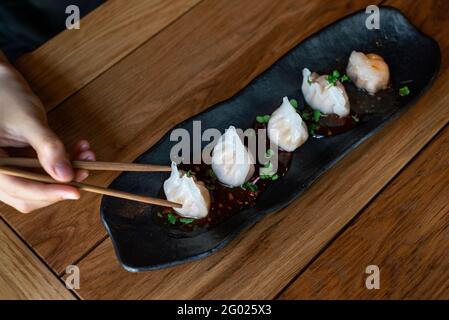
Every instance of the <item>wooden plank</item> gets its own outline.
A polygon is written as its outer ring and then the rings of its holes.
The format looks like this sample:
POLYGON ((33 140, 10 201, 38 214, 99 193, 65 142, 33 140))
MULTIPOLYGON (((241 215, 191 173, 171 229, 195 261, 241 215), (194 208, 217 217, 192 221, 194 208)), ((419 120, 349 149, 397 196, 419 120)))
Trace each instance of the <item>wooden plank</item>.
POLYGON ((388 187, 363 212, 361 216, 334 242, 310 266, 282 295, 282 299, 449 299, 449 126, 443 131, 388 187), (365 270, 368 265, 378 265, 380 272, 380 288, 376 290, 367 290, 365 283, 366 277, 365 270))
MULTIPOLYGON (((427 22, 433 20, 438 13, 436 9, 418 21, 424 30, 439 40, 444 54, 443 71, 431 90, 409 111, 366 142, 325 175, 304 195, 287 209, 266 218, 234 241, 223 250, 204 260, 168 269, 139 274, 130 274, 118 267, 110 241, 103 243, 78 264, 83 271, 85 284, 80 291, 82 297, 91 298, 273 298, 335 235, 345 225, 391 180, 449 120, 449 95, 446 89, 449 78, 448 41, 440 30, 427 22)), ((406 11, 414 22, 416 10, 406 11)), ((444 16, 440 22, 448 24, 444 16)))
POLYGON ((16 66, 28 81, 33 89, 43 102, 48 111, 76 92, 167 26, 202 0, 173 0, 168 2, 164 0, 109 0, 82 19, 80 30, 67 30, 61 33, 33 52, 23 56, 17 61, 16 66))
MULTIPOLYGON (((185 119, 230 96, 268 67, 284 53, 308 35, 340 17, 363 6, 363 2, 354 5, 348 0, 342 5, 330 0, 316 2, 291 0, 277 3, 270 0, 222 1, 215 0, 201 3, 191 11, 73 96, 49 114, 49 123, 68 145, 83 136, 90 140, 98 155, 98 159, 112 161, 130 161, 146 150, 174 125, 185 119), (303 27, 298 28, 299 21, 303 27)), ((63 203, 25 217, 7 208, 1 208, 0 212, 58 273, 65 269, 66 265, 75 261, 96 244, 104 239, 105 232, 98 215, 99 197, 85 194, 81 201, 63 203)), ((107 185, 116 175, 109 173, 93 174, 89 182, 100 185, 107 185)))
POLYGON ((420 149, 448 120, 449 112, 448 108, 449 98, 446 92, 444 81, 449 81, 449 74, 447 71, 445 80, 438 81, 438 89, 429 94, 415 107, 377 135, 366 142, 325 175, 316 183, 297 201, 284 210, 266 218, 231 243, 228 247, 206 259, 177 267, 135 275, 126 272, 118 266, 110 240, 106 241, 79 263, 79 267, 83 270, 84 285, 79 293, 83 298, 180 298, 264 299, 273 298, 334 236, 344 226, 357 214, 420 149), (444 116, 424 122, 422 114, 428 110, 433 113, 442 111, 444 116), (443 100, 433 96, 438 94, 445 95, 443 100), (429 107, 435 102, 435 109, 429 107), (386 155, 382 150, 390 150, 386 155))
POLYGON ((0 220, 0 300, 29 299, 34 299, 71 300, 75 299, 74 295, 64 286, 60 279, 51 272, 18 237, 4 222, 0 220))
MULTIPOLYGON (((447 209, 440 212, 439 203, 429 202, 432 195, 440 199, 439 190, 443 195, 443 201, 447 201, 447 177, 437 177, 435 181, 428 179, 426 173, 434 178, 433 173, 436 168, 426 163, 430 159, 431 163, 447 163, 447 158, 441 159, 447 144, 448 129, 410 165, 389 188, 389 193, 381 195, 346 232, 319 257, 281 297, 283 299, 316 297, 323 298, 434 298, 447 299, 448 294, 447 259, 447 249, 444 245, 447 241, 447 237, 434 246, 435 237, 442 237, 439 233, 441 228, 447 227, 447 209), (382 282, 385 286, 379 290, 361 290, 364 283, 359 270, 353 269, 358 262, 367 265, 367 257, 371 254, 370 264, 375 260, 384 262, 386 268, 382 267, 381 274, 386 280, 382 282), (421 221, 433 223, 417 233, 409 232, 421 221), (392 256, 396 255, 396 261, 392 257, 388 258, 380 251, 373 253, 382 241, 382 249, 392 256), (422 194, 422 190, 433 184, 437 187, 428 194, 422 194), (411 209, 415 214, 421 208, 422 217, 410 213, 410 217, 404 213, 411 209), (400 221, 390 214, 395 210, 404 221, 400 221), (423 196, 422 203, 413 199, 413 196, 423 196), (386 224, 393 234, 378 231, 385 230, 386 224), (351 262, 344 260, 349 258, 348 251, 351 251, 351 262), (428 252, 432 252, 433 257, 425 257, 428 252), (398 197, 404 201, 401 206, 398 201, 398 197), (324 284, 323 279, 328 279, 329 284, 324 284), (362 245, 368 251, 363 254, 362 245), (367 240, 372 241, 368 249, 367 240), (423 231, 428 231, 427 239, 423 231), (397 187, 402 183, 403 190, 397 187), (442 219, 435 223, 438 216, 442 219), (396 269, 391 269, 396 262, 396 269), (390 190, 398 190, 397 194, 390 190), (382 199, 387 203, 382 205, 382 199), (439 259, 438 264, 432 264, 439 259), (412 245, 419 243, 419 247, 412 245), (408 271, 410 277, 405 276, 408 271), (357 249, 352 251, 354 245, 357 249), (356 281, 351 283, 349 279, 356 281), (367 221, 373 224, 368 225, 367 221), (418 186, 417 181, 421 182, 418 186)), ((448 53, 449 45, 445 32, 439 28, 449 24, 447 15, 441 15, 449 9, 448 3, 433 1, 426 1, 418 4, 399 0, 391 0, 384 3, 405 11, 423 31, 434 36, 439 42, 443 55, 443 75, 447 72, 449 61, 448 53)), ((443 202, 442 206, 448 204, 443 202)))

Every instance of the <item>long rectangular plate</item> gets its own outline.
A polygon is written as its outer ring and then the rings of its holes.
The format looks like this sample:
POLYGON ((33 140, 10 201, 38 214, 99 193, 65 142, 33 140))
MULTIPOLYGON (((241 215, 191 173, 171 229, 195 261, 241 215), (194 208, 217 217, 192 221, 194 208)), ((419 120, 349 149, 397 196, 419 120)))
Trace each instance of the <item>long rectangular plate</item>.
MULTIPOLYGON (((284 208, 297 198, 321 175, 362 142, 413 104, 430 86, 439 71, 441 57, 439 46, 435 41, 418 31, 398 10, 388 7, 380 7, 380 29, 369 30, 364 24, 368 16, 363 10, 348 16, 328 26, 300 43, 234 96, 185 121, 174 128, 183 128, 192 133, 193 121, 201 121, 203 131, 209 128, 217 128, 222 132, 231 125, 244 129, 252 127, 255 117, 262 114, 271 114, 280 104, 283 96, 297 99, 300 104, 305 104, 300 89, 302 81, 301 70, 306 67, 321 74, 337 69, 344 72, 350 53, 354 50, 382 55, 390 66, 392 88, 373 97, 347 84, 351 107, 370 113, 358 126, 347 132, 329 138, 319 139, 310 138, 306 143, 294 152, 290 168, 286 175, 271 185, 263 192, 255 206, 240 212, 212 228, 191 232, 186 232, 155 222, 152 212, 152 206, 104 196, 101 206, 101 217, 114 245, 118 259, 125 269, 135 272, 167 267, 205 257, 224 246, 238 234, 268 214, 284 208), (410 95, 403 97, 399 96, 398 90, 406 84, 410 89, 410 95)), ((158 197, 164 180, 169 176, 165 173, 123 173, 112 183, 111 188, 158 197)), ((170 131, 155 145, 137 159, 137 163, 170 164, 170 151, 175 142, 170 141, 170 131)))

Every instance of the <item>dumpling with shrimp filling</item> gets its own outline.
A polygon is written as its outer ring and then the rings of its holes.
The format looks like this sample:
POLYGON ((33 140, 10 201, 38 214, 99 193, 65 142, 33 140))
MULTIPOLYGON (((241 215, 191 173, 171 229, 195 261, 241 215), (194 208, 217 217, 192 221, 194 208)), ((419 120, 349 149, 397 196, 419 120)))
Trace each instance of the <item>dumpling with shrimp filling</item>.
POLYGON ((349 116, 350 108, 349 99, 345 89, 341 82, 337 80, 333 83, 328 80, 329 75, 319 75, 315 72, 313 73, 308 69, 304 67, 303 72, 302 92, 305 100, 310 107, 325 114, 335 114, 341 117, 349 116))
POLYGON ((281 106, 273 112, 268 123, 268 135, 270 140, 284 151, 292 152, 304 143, 308 138, 308 132, 306 124, 296 110, 292 105, 287 97, 284 97, 281 106))
POLYGON ((389 67, 382 57, 376 54, 369 53, 368 55, 361 52, 352 51, 349 60, 346 72, 349 77, 358 88, 365 90, 372 95, 379 91, 387 88, 389 83, 390 76, 389 67))
POLYGON ((240 138, 234 126, 230 126, 226 131, 219 139, 212 152, 212 168, 218 180, 225 185, 232 187, 240 186, 251 178, 255 171, 254 164, 254 159, 251 153, 247 149, 240 138))
POLYGON ((208 214, 210 208, 211 200, 209 191, 202 182, 198 181, 193 177, 179 171, 174 161, 171 166, 172 171, 170 176, 164 183, 163 187, 167 200, 182 204, 182 208, 173 208, 180 216, 197 219, 205 218, 208 214))

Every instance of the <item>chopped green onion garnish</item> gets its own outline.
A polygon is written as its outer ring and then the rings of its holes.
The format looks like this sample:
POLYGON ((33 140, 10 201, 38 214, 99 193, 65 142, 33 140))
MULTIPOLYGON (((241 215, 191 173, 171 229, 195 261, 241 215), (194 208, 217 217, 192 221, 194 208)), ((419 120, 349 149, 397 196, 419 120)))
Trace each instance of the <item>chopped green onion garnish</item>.
POLYGON ((295 109, 298 108, 298 103, 296 99, 290 99, 290 103, 295 109))
POLYGON ((321 112, 318 110, 314 110, 312 115, 312 119, 314 122, 318 122, 320 120, 321 116, 321 112))
POLYGON ((269 158, 273 156, 274 155, 274 151, 272 149, 268 149, 265 154, 266 158, 269 158))
POLYGON ((309 115, 311 114, 307 112, 303 112, 301 116, 303 120, 309 120, 311 115, 309 115))
POLYGON ((170 213, 167 216, 168 222, 172 224, 175 224, 177 220, 177 218, 174 214, 170 213))
POLYGON ((256 119, 257 122, 262 124, 267 123, 268 123, 268 122, 270 118, 270 116, 268 115, 263 115, 261 116, 257 116, 256 119))
POLYGON ((349 78, 346 74, 344 75, 340 78, 340 82, 342 82, 342 83, 346 81, 349 81, 349 78))
POLYGON ((357 115, 352 115, 352 120, 353 118, 354 122, 358 123, 360 120, 357 115))
POLYGON ((195 175, 195 172, 191 171, 193 170, 189 170, 186 172, 186 176, 189 177, 191 177, 195 175))
POLYGON ((243 184, 242 184, 241 188, 244 190, 249 189, 253 192, 256 192, 258 189, 257 185, 254 184, 248 181, 243 184))
POLYGON ((330 76, 329 74, 326 78, 326 79, 329 83, 330 86, 336 86, 336 85, 338 81, 342 82, 349 81, 349 77, 345 74, 344 75, 340 77, 340 74, 338 70, 334 70, 330 76))
POLYGON ((314 135, 319 128, 319 124, 318 126, 316 123, 312 123, 308 125, 308 129, 310 134, 314 135))
POLYGON ((273 166, 271 162, 267 162, 264 166, 264 168, 271 169, 273 166))
POLYGON ((307 82, 310 86, 312 83, 312 81, 310 79, 310 75, 307 79, 307 82))
POLYGON ((195 219, 189 218, 180 218, 179 220, 181 223, 188 224, 192 223, 194 220, 195 219))
POLYGON ((400 88, 399 93, 400 96, 406 96, 410 94, 410 88, 409 90, 408 86, 403 86, 405 87, 400 88))

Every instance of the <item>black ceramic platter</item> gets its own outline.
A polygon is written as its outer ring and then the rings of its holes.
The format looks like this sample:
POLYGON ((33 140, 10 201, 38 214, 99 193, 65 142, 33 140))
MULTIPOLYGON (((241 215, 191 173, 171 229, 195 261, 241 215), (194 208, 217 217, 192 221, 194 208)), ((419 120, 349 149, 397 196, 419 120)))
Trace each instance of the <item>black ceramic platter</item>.
MULTIPOLYGON (((380 7, 380 29, 368 30, 365 25, 367 14, 361 11, 341 19, 301 42, 234 96, 185 121, 174 128, 184 128, 192 132, 193 121, 201 121, 202 129, 217 128, 222 132, 231 125, 244 129, 253 127, 256 116, 272 113, 281 103, 283 97, 295 98, 301 107, 304 103, 301 91, 302 69, 306 67, 321 74, 337 69, 344 74, 350 53, 354 50, 381 55, 390 66, 391 88, 371 96, 350 84, 345 83, 352 109, 365 114, 360 122, 353 129, 337 135, 321 139, 311 138, 293 154, 289 170, 286 175, 274 182, 262 193, 254 206, 239 212, 213 227, 194 231, 184 231, 169 224, 162 224, 155 221, 153 206, 104 196, 101 206, 101 217, 113 243, 119 260, 125 269, 135 272, 163 268, 206 257, 224 246, 239 233, 248 228, 265 216, 287 206, 298 197, 321 175, 363 141, 372 135, 388 122, 410 107, 430 86, 437 74, 440 64, 440 51, 437 43, 416 29, 398 10, 388 7, 380 7), (399 89, 405 85, 411 90, 408 96, 399 96, 399 89)), ((111 184, 111 188, 160 198, 162 186, 169 173, 123 173, 111 184)), ((137 159, 136 163, 170 164, 170 149, 178 142, 170 140, 170 130, 160 141, 137 159)))

